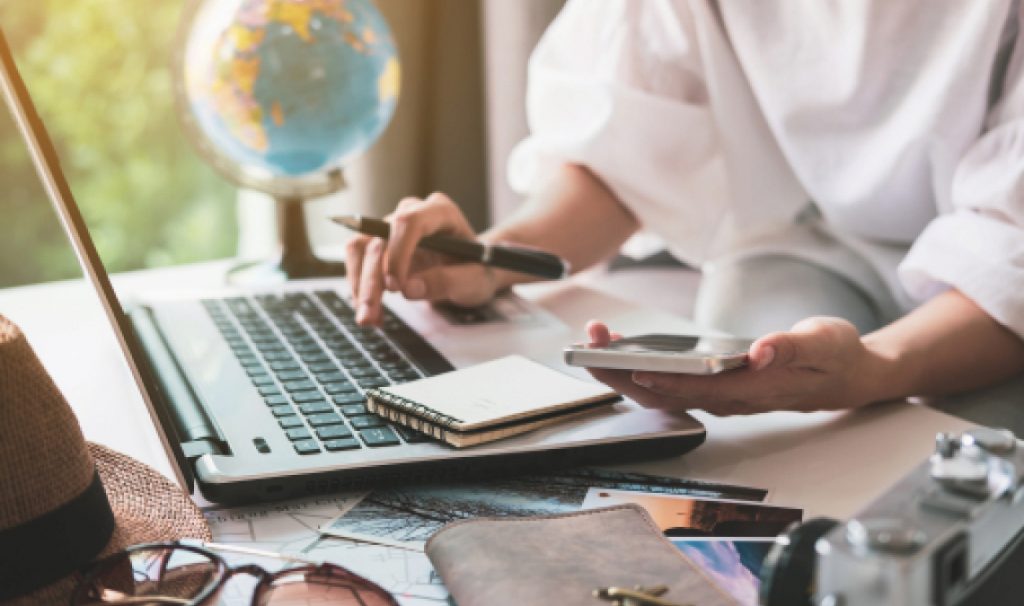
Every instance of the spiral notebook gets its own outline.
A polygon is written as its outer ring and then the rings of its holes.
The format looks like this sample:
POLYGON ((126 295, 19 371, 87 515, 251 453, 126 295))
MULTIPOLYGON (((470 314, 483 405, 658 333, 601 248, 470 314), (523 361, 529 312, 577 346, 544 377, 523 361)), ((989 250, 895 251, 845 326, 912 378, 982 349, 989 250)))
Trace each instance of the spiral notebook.
POLYGON ((603 385, 578 379, 521 356, 512 355, 481 364, 399 385, 369 390, 367 406, 370 411, 459 448, 500 439, 583 415, 620 400, 620 396, 603 385))

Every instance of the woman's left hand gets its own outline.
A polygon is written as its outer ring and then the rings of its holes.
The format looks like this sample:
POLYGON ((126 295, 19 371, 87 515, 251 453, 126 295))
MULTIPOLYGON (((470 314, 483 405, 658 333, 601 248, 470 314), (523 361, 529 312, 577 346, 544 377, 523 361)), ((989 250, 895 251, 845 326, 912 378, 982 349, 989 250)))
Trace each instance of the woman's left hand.
MULTIPOLYGON (((589 372, 599 380, 645 407, 679 410, 702 409, 719 416, 747 414, 779 410, 804 411, 853 408, 876 400, 872 386, 884 362, 864 345, 855 327, 843 319, 828 317, 816 317, 800 321, 788 332, 771 333, 752 343, 747 366, 713 375, 696 375, 590 368, 589 372)), ((613 337, 606 325, 592 321, 587 328, 592 346, 605 346, 613 337)))

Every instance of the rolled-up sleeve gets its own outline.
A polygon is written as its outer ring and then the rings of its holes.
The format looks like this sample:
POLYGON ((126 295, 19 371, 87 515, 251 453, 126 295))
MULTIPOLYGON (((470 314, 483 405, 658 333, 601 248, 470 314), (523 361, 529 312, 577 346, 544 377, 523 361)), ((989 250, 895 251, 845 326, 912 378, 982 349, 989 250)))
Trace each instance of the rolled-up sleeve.
POLYGON ((993 108, 987 121, 987 130, 962 158, 952 179, 951 208, 933 220, 915 242, 900 268, 900 277, 909 294, 917 301, 924 301, 947 289, 955 288, 976 303, 993 318, 1024 338, 1024 89, 1022 40, 1017 39, 1016 52, 1007 71, 1005 94, 993 108))
POLYGON ((685 3, 662 0, 613 0, 597 3, 586 0, 570 0, 542 39, 530 60, 527 107, 531 135, 517 146, 509 160, 509 183, 522 194, 539 189, 561 163, 579 164, 594 172, 635 215, 645 229, 663 237, 686 261, 701 262, 724 215, 723 205, 712 203, 724 188, 724 176, 716 131, 700 66, 692 15, 684 14, 685 3))

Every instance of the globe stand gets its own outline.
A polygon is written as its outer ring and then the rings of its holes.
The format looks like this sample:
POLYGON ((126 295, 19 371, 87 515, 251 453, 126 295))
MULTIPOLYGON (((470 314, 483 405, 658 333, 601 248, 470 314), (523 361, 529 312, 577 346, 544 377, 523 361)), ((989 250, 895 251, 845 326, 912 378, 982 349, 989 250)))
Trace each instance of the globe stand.
POLYGON ((279 250, 276 259, 241 263, 228 271, 227 278, 228 284, 251 286, 278 284, 288 280, 324 277, 341 277, 345 275, 345 266, 343 262, 323 260, 314 253, 308 234, 305 217, 305 200, 297 197, 274 197, 278 231, 278 244, 279 250))

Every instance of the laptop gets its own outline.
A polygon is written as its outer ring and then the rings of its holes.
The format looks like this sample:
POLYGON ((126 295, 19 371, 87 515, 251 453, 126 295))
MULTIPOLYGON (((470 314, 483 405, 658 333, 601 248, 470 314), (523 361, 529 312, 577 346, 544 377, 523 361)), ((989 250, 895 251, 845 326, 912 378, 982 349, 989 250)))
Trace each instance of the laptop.
POLYGON ((355 321, 346 285, 342 279, 299 281, 267 289, 240 289, 142 297, 126 309, 113 288, 61 168, 58 155, 21 78, 6 40, 0 31, 0 83, 6 101, 87 277, 98 292, 164 447, 174 461, 179 482, 192 493, 197 484, 206 500, 237 504, 326 493, 390 481, 475 477, 574 464, 612 463, 680 455, 704 442, 705 428, 688 414, 649 410, 627 401, 577 420, 459 451, 367 413, 363 394, 366 389, 413 380, 516 351, 546 360, 557 360, 568 335, 544 326, 531 328, 516 322, 472 328, 454 323, 428 305, 390 296, 381 327, 360 327, 355 321))

